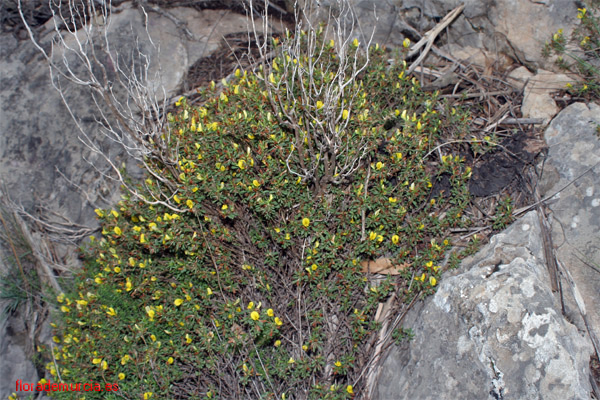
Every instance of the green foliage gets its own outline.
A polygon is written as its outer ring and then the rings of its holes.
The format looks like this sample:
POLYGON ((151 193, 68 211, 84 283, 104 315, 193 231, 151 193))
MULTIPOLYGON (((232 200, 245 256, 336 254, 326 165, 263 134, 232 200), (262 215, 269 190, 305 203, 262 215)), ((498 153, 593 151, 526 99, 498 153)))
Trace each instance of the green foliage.
POLYGON ((500 200, 496 206, 496 208, 493 219, 492 226, 494 230, 502 230, 513 222, 514 218, 512 214, 513 210, 512 198, 510 196, 506 196, 506 197, 500 200))
POLYGON ((600 7, 591 3, 588 8, 579 8, 577 17, 580 21, 579 25, 574 31, 572 35, 572 40, 577 49, 573 50, 568 47, 569 43, 565 37, 561 28, 553 36, 551 41, 545 45, 542 54, 547 57, 551 55, 557 55, 556 63, 559 67, 565 70, 576 73, 582 77, 584 81, 581 85, 574 86, 569 84, 568 87, 570 91, 577 95, 585 96, 590 95, 598 98, 600 95, 600 7))
MULTIPOLYGON (((469 199, 466 183, 471 173, 460 156, 444 155, 438 169, 426 166, 425 158, 456 113, 456 109, 443 116, 436 95, 422 92, 417 81, 404 76, 405 63, 388 64, 385 51, 371 47, 369 65, 352 84, 356 90, 353 102, 329 105, 305 104, 290 95, 274 102, 312 119, 341 108, 338 133, 347 149, 336 154, 338 166, 355 159, 356 172, 336 182, 335 169, 327 181, 303 179, 294 173, 312 162, 316 154, 329 158, 328 151, 298 152, 298 137, 310 149, 311 135, 299 135, 280 122, 280 111, 269 98, 260 74, 238 71, 220 94, 212 84, 204 94, 209 100, 200 107, 191 107, 183 97, 177 103, 177 112, 169 116, 175 148, 179 149, 178 166, 154 165, 155 176, 149 176, 139 189, 147 198, 171 192, 170 202, 180 211, 124 196, 116 210, 96 210, 102 223, 102 238, 93 240, 86 252, 87 264, 70 292, 57 297, 62 323, 55 338, 54 362, 47 364, 50 372, 66 381, 117 383, 125 398, 185 399, 281 398, 348 399, 363 388, 362 372, 369 357, 365 347, 379 329, 374 317, 378 304, 394 292, 406 304, 421 293, 433 293, 441 272, 438 264, 450 246, 447 230, 470 223, 463 215, 469 199), (359 262, 384 256, 408 267, 400 275, 371 288, 359 262), (432 188, 442 176, 448 177, 452 189, 433 195, 432 188)), ((334 47, 325 45, 321 54, 323 66, 335 66, 339 61, 334 47)), ((297 79, 275 69, 269 80, 297 79)), ((330 75, 314 72, 315 81, 327 81, 330 75)), ((89 393, 86 399, 107 398, 105 393, 89 393)), ((317 176, 327 176, 325 163, 320 163, 317 176)), ((54 393, 55 398, 72 398, 69 393, 54 393)), ((284 65, 280 57, 274 64, 284 65)))
POLYGON ((408 342, 413 340, 414 338, 414 332, 409 328, 405 328, 402 327, 395 329, 392 334, 392 337, 397 345, 399 345, 403 343, 404 342, 408 342))

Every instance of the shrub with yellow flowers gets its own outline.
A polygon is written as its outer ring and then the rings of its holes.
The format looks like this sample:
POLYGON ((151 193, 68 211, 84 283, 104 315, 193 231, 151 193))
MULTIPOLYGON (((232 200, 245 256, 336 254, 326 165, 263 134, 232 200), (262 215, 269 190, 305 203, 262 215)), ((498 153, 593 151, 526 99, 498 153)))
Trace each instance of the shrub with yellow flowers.
MULTIPOLYGON (((182 97, 168 118, 179 152, 177 166, 152 164, 155 173, 139 186, 140 194, 171 193, 172 208, 150 204, 126 194, 113 210, 97 210, 103 233, 85 250, 86 266, 67 293, 56 297, 61 321, 57 326, 51 374, 65 381, 119 382, 120 396, 127 398, 162 398, 243 399, 278 398, 346 399, 359 395, 365 384, 363 372, 379 328, 373 317, 379 304, 395 293, 400 302, 409 302, 417 295, 434 291, 441 275, 439 264, 449 248, 448 229, 469 224, 463 212, 469 201, 466 183, 471 173, 460 156, 445 155, 443 162, 427 164, 428 155, 443 133, 458 126, 434 93, 423 93, 417 80, 405 75, 405 62, 388 63, 389 54, 376 45, 362 51, 359 43, 348 43, 350 53, 360 61, 369 56, 367 65, 351 84, 353 98, 334 104, 314 93, 312 105, 294 96, 306 82, 285 72, 285 65, 294 64, 273 40, 275 73, 237 70, 231 80, 222 82, 223 91, 213 84, 201 93, 207 101, 195 107, 182 97), (312 157, 332 157, 328 150, 297 152, 299 146, 320 146, 310 134, 299 130, 317 126, 319 118, 332 110, 340 110, 336 129, 345 150, 337 153, 335 163, 319 163, 312 157), (367 278, 359 261, 386 256, 405 267, 400 275, 390 276, 366 291, 367 278), (276 93, 275 103, 265 88, 265 80, 275 84, 285 79, 288 90, 276 93), (296 127, 285 123, 281 107, 298 118, 296 127), (448 190, 434 190, 442 175, 449 184, 448 190), (341 170, 353 162, 352 174, 338 175, 334 166, 341 170), (308 165, 317 166, 312 175, 305 173, 308 165)), ((320 55, 323 68, 334 69, 340 62, 336 45, 324 42, 320 55)), ((332 76, 315 69, 312 84, 327 82, 332 76)), ((109 398, 106 393, 89 393, 86 399, 109 398)), ((69 393, 53 393, 56 398, 71 398, 69 393)), ((300 53, 295 63, 309 62, 300 53)))

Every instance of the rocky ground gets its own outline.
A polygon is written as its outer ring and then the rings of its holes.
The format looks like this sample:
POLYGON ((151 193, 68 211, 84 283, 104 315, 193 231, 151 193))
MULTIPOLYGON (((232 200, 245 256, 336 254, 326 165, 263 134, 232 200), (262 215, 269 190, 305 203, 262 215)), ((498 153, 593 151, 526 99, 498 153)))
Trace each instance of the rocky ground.
MULTIPOLYGON (((415 333, 414 340, 392 348, 381 361, 378 391, 372 398, 583 399, 592 397, 594 383, 589 370, 596 368, 600 325, 600 144, 597 128, 600 122, 599 104, 562 100, 554 95, 571 78, 543 70, 551 67, 540 55, 541 45, 557 27, 572 28, 577 2, 566 0, 556 2, 488 1, 465 1, 465 9, 442 38, 439 51, 462 63, 461 73, 480 82, 491 82, 494 75, 518 92, 501 105, 482 95, 481 103, 495 104, 481 116, 483 128, 512 116, 542 119, 529 141, 522 141, 519 152, 527 145, 542 147, 532 139, 545 139, 548 148, 543 156, 525 162, 540 173, 531 196, 546 200, 537 207, 522 208, 517 221, 505 231, 492 237, 489 243, 456 270, 446 273, 437 293, 402 316, 401 324, 415 333), (552 285, 552 271, 557 271, 558 285, 552 285)), ((5 30, 0 36, 0 98, 2 113, 0 120, 0 176, 5 192, 43 223, 49 210, 67 217, 79 227, 97 228, 93 210, 118 200, 116 187, 86 161, 99 162, 78 138, 78 130, 50 82, 46 64, 12 18, 4 18, 5 30)), ((155 54, 162 66, 162 81, 170 95, 193 94, 193 88, 229 74, 235 59, 241 57, 248 43, 246 36, 246 16, 214 4, 210 9, 167 7, 160 2, 150 2, 157 11, 150 14, 149 31, 162 49, 155 54)), ((405 36, 415 42, 453 8, 454 2, 442 1, 357 2, 356 11, 364 29, 377 25, 375 42, 400 47, 405 36), (374 7, 380 19, 373 20, 374 7)), ((31 339, 50 341, 46 325, 21 312, 0 325, 0 397, 5 398, 14 391, 15 380, 37 381, 44 370, 32 362, 34 350, 31 339)), ((491 178, 482 178, 478 189, 486 207, 498 192, 511 185, 515 191, 523 169, 499 168, 507 162, 487 160, 491 178), (509 170, 506 183, 498 188, 500 170, 509 170)), ((122 47, 136 45, 130 26, 140 26, 142 14, 128 2, 118 2, 112 31, 122 47)), ((98 132, 91 116, 92 105, 87 95, 71 89, 67 94, 87 132, 98 132)), ((53 258, 74 267, 79 263, 72 245, 51 242, 53 258)), ((40 40, 48 44, 50 26, 42 20, 37 30, 40 40)), ((119 149, 106 141, 105 146, 117 160, 128 161, 119 149)), ((439 88, 451 94, 452 86, 439 88)), ((428 77, 427 84, 435 82, 435 77, 428 77)), ((321 11, 330 6, 323 1, 321 11)))

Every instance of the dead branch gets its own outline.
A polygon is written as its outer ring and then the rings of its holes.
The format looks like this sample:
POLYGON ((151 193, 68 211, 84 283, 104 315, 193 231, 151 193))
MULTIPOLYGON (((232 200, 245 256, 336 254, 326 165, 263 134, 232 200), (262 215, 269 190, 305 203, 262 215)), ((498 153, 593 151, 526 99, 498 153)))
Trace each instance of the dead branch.
POLYGON ((429 52, 436 38, 463 10, 466 5, 462 4, 446 15, 435 27, 429 31, 416 43, 412 46, 407 56, 408 57, 414 56, 419 50, 419 49, 425 45, 424 49, 416 60, 411 65, 407 71, 407 74, 411 74, 422 62, 429 52))

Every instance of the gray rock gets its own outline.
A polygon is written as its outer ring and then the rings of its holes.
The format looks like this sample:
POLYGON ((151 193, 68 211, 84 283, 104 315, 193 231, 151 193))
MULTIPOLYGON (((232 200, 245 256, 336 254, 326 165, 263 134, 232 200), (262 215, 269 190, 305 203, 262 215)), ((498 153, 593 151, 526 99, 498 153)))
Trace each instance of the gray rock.
MULTIPOLYGON (((544 195, 549 195, 561 189, 570 182, 579 177, 576 181, 549 201, 549 207, 551 211, 552 233, 557 257, 571 274, 584 301, 588 319, 596 338, 600 338, 600 260, 600 139, 598 131, 600 124, 600 105, 594 104, 575 103, 562 110, 546 129, 545 136, 549 149, 541 187, 544 195)), ((584 325, 579 316, 579 311, 572 296, 568 296, 569 316, 582 327, 584 325)), ((565 294, 570 295, 569 287, 565 285, 565 294)))
POLYGON ((589 370, 588 364, 592 349, 588 339, 558 313, 557 302, 550 289, 548 272, 544 262, 538 219, 535 212, 530 212, 505 231, 493 237, 488 245, 473 257, 465 260, 459 270, 444 275, 436 294, 411 313, 405 325, 410 326, 415 334, 414 340, 401 348, 394 348, 382 365, 376 399, 586 399, 590 397, 589 370))
MULTIPOLYGON (((18 391, 16 387, 16 382, 20 380, 25 383, 37 383, 40 378, 36 367, 32 361, 34 351, 28 343, 29 333, 24 325, 21 317, 17 315, 0 322, 0 330, 3 334, 0 338, 0 354, 2 354, 2 362, 0 362, 0 397, 5 399, 13 393, 17 393, 23 398, 27 398, 33 394, 37 395, 39 394, 29 391, 18 391)), ((46 395, 41 395, 35 399, 44 400, 49 399, 46 395)), ((0 310, 4 303, 0 301, 0 310)), ((49 330, 45 330, 46 335, 49 330)))

